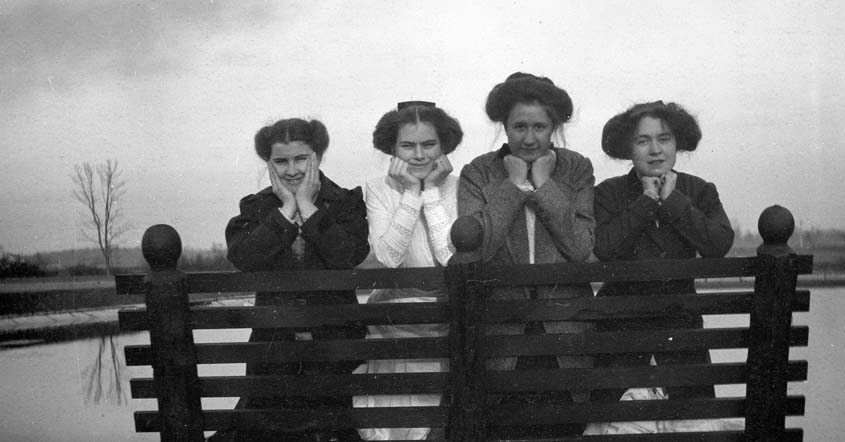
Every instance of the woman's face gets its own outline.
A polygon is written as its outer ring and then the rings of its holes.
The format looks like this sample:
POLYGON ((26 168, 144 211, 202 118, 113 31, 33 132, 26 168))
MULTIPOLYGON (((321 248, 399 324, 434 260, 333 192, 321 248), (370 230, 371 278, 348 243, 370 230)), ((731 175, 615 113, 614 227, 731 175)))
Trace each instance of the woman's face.
MULTIPOLYGON (((309 157, 313 150, 307 143, 300 141, 292 141, 287 143, 277 142, 272 145, 269 161, 273 170, 287 189, 294 193, 304 178, 309 157)), ((318 166, 321 158, 317 155, 318 166)))
POLYGON ((554 129, 553 123, 548 113, 544 107, 535 102, 530 104, 520 103, 515 104, 509 113, 505 129, 511 154, 529 163, 546 154, 551 146, 551 139, 554 129))
POLYGON ((396 144, 394 150, 394 155, 401 160, 409 164, 408 171, 416 178, 421 180, 429 175, 434 166, 434 161, 443 154, 437 131, 432 124, 424 122, 402 124, 398 131, 396 144))
POLYGON ((632 146, 632 160, 635 169, 640 176, 661 177, 670 171, 675 166, 677 148, 674 134, 667 124, 661 119, 645 116, 639 121, 633 135, 632 146))

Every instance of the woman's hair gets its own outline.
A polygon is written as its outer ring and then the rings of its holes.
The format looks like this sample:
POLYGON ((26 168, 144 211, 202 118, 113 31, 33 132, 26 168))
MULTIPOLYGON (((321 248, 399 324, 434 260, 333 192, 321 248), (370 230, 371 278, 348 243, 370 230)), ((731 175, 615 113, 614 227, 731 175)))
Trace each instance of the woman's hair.
POLYGON ((461 143, 463 135, 459 122, 433 103, 420 101, 399 103, 396 110, 392 110, 384 114, 378 122, 373 133, 373 144, 375 148, 389 155, 394 155, 394 151, 397 140, 399 129, 405 124, 415 124, 423 122, 431 124, 437 132, 441 147, 444 154, 450 154, 461 143))
POLYGON ((529 104, 536 102, 546 109, 553 124, 556 128, 570 119, 573 111, 573 105, 571 99, 565 90, 556 86, 553 81, 545 77, 539 77, 528 73, 516 72, 507 77, 505 81, 496 85, 488 95, 486 105, 486 112, 491 121, 499 122, 507 126, 507 119, 513 107, 518 103, 529 104))
POLYGON ((278 143, 289 143, 295 141, 300 141, 309 145, 316 154, 321 157, 329 145, 329 136, 325 125, 317 120, 307 121, 297 118, 279 120, 271 125, 260 128, 255 136, 255 151, 262 160, 269 161, 273 144, 278 143))
POLYGON ((636 104, 625 111, 613 117, 605 124, 602 134, 602 148, 606 154, 613 158, 620 159, 631 159, 634 132, 641 119, 646 116, 662 120, 670 129, 675 137, 677 150, 691 151, 695 150, 702 136, 700 128, 695 118, 679 105, 671 102, 667 104, 661 101, 636 104))

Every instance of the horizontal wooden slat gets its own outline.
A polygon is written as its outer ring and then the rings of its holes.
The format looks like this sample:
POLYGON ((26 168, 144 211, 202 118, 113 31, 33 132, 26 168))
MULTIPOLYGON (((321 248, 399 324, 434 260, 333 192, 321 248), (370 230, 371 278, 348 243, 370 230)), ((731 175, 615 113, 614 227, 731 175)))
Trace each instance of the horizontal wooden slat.
MULTIPOLYGON (((563 437, 551 439, 508 439, 509 442, 751 442, 741 431, 726 431, 724 432, 696 432, 674 433, 640 434, 596 436, 563 437)), ((803 442, 803 429, 790 429, 785 430, 782 438, 777 442, 803 442)))
MULTIPOLYGON (((267 342, 195 344, 198 364, 257 362, 264 360, 277 362, 294 361, 321 361, 420 358, 448 358, 448 345, 447 338, 415 338, 411 339, 371 339, 324 341, 267 342)), ((151 354, 149 345, 125 346, 126 365, 151 365, 151 354)))
MULTIPOLYGON (((486 286, 512 286, 569 284, 616 281, 649 281, 673 279, 737 277, 744 276, 754 276, 757 272, 759 258, 701 258, 677 260, 648 260, 595 263, 533 264, 502 266, 489 266, 484 268, 479 278, 486 286)), ((797 256, 796 262, 798 274, 812 273, 812 256, 797 256)))
MULTIPOLYGON (((651 260, 599 263, 578 263, 489 266, 484 269, 480 279, 488 286, 519 285, 547 285, 613 281, 652 280, 752 276, 756 273, 758 258, 703 258, 680 260, 651 260)), ((410 287, 439 288, 444 286, 444 269, 436 267, 422 268, 329 270, 290 272, 250 272, 188 273, 188 284, 190 293, 219 293, 265 291, 338 290, 410 287)), ((144 274, 116 275, 116 290, 118 294, 143 294, 145 289, 143 282, 144 274)), ((807 274, 812 272, 812 256, 801 255, 796 258, 798 274, 807 274)))
MULTIPOLYGON (((489 412, 491 426, 546 425, 592 422, 681 419, 706 419, 744 417, 745 398, 718 398, 711 399, 648 401, 593 402, 561 405, 528 404, 492 406, 489 412)), ((211 410, 203 412, 205 423, 204 430, 221 430, 236 427, 261 428, 273 431, 295 431, 342 428, 403 427, 446 426, 448 407, 392 407, 387 408, 296 410, 211 410)), ((159 413, 152 411, 135 412, 136 432, 154 432, 159 430, 159 413)), ((805 398, 801 396, 789 396, 785 402, 787 416, 804 415, 805 398)))
MULTIPOLYGON (((440 323, 448 321, 448 303, 398 303, 351 305, 281 306, 267 307, 196 307, 191 309, 191 322, 194 329, 260 328, 281 327, 311 327, 323 325, 346 325, 351 323, 372 324, 421 324, 440 323)), ((146 309, 119 310, 119 318, 122 330, 133 331, 148 329, 146 309)))
MULTIPOLYGON (((347 396, 369 394, 412 394, 441 393, 448 388, 449 373, 385 373, 383 374, 327 375, 302 376, 298 375, 274 376, 199 377, 199 386, 202 397, 268 397, 284 395, 295 396, 347 396)), ((130 384, 133 398, 156 398, 153 378, 131 379, 130 384)))
MULTIPOLYGON (((330 428, 426 427, 442 427, 447 425, 448 417, 448 407, 386 407, 384 408, 365 408, 333 410, 329 409, 311 410, 211 410, 203 412, 206 431, 223 430, 233 427, 262 428, 273 431, 306 431, 330 428)), ((136 432, 159 432, 160 417, 158 412, 150 411, 137 411, 135 415, 136 432)))
MULTIPOLYGON (((740 417, 745 416, 745 398, 717 398, 711 399, 627 401, 609 402, 590 402, 578 404, 504 404, 491 407, 489 423, 494 426, 535 425, 548 425, 590 422, 689 419, 706 419, 740 417)), ((804 396, 788 396, 785 405, 785 412, 787 416, 803 415, 805 406, 804 396)))
MULTIPOLYGON (((715 329, 689 329, 642 331, 569 333, 559 334, 495 336, 487 336, 485 349, 487 357, 542 355, 549 354, 559 355, 582 354, 648 352, 652 353, 711 349, 744 348, 748 345, 748 328, 717 328, 715 329)), ((791 327, 790 346, 807 346, 808 328, 804 326, 791 327)))
MULTIPOLYGON (((577 320, 585 321, 612 318, 628 318, 658 315, 671 315, 681 311, 687 311, 699 314, 736 314, 749 312, 753 292, 713 293, 681 295, 650 295, 645 303, 642 296, 596 297, 588 298, 541 300, 491 301, 486 305, 485 320, 491 322, 577 320)), ((448 322, 448 303, 403 303, 396 304, 336 305, 265 307, 192 307, 191 312, 192 328, 199 329, 253 328, 272 327, 310 327, 322 325, 343 325, 351 323, 372 324, 416 324, 448 322)), ((146 308, 119 310, 119 321, 122 331, 136 331, 148 329, 146 308)), ((796 313, 809 311, 809 290, 797 290, 792 308, 796 313)))
MULTIPOLYGON (((748 328, 709 329, 662 330, 658 331, 594 332, 538 335, 486 336, 484 349, 488 357, 553 354, 557 355, 638 352, 660 352, 709 349, 742 348, 747 346, 748 328)), ((196 344, 198 364, 255 362, 266 360, 278 362, 291 361, 322 361, 413 358, 449 358, 447 338, 412 338, 408 339, 371 339, 279 342, 270 343, 262 342, 196 344)), ((125 346, 126 365, 151 365, 151 354, 149 345, 125 346)), ((808 328, 804 326, 792 327, 790 346, 807 346, 808 328)))
MULTIPOLYGON (((318 270, 271 272, 215 272, 187 273, 189 293, 231 293, 264 291, 271 292, 342 290, 414 287, 428 289, 445 288, 444 275, 444 267, 426 267, 424 268, 378 269, 318 270)), ((116 289, 118 294, 142 294, 146 292, 143 282, 144 274, 116 275, 116 289)))
MULTIPOLYGON (((738 314, 750 312, 753 292, 749 291, 733 292, 673 295, 594 297, 586 298, 540 300, 491 301, 486 304, 484 320, 490 322, 550 321, 573 320, 587 321, 614 318, 626 318, 660 316, 669 316, 683 312, 692 312, 703 315, 720 314, 738 314)), ((808 290, 797 290, 791 309, 796 312, 805 312, 809 310, 810 294, 808 290)))
MULTIPOLYGON (((498 372, 487 372, 484 383, 488 392, 525 392, 587 390, 638 387, 666 387, 747 383, 748 369, 746 363, 719 363, 717 364, 700 364, 619 368, 570 369, 546 370, 533 370, 498 372)), ((790 361, 786 375, 788 381, 803 381, 807 379, 807 361, 790 361)))
MULTIPOLYGON (((488 391, 493 393, 543 391, 566 391, 574 389, 597 389, 660 386, 664 387, 745 383, 747 379, 747 366, 743 363, 724 363, 649 367, 542 370, 487 372, 484 383, 488 391)), ((416 394, 441 393, 449 388, 449 373, 387 373, 383 374, 341 375, 315 375, 203 377, 199 378, 199 386, 202 397, 269 397, 283 394, 293 396, 338 396, 372 394, 416 394)), ((155 398, 155 389, 153 380, 149 378, 137 378, 130 381, 132 398, 155 398)), ((807 379, 807 361, 791 361, 788 368, 787 381, 802 381, 807 379)))

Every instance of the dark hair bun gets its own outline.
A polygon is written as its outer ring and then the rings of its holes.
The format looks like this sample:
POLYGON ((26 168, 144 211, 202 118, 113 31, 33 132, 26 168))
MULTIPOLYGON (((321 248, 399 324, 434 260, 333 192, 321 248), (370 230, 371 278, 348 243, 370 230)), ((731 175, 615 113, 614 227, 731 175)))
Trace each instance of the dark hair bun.
POLYGON ((529 73, 515 72, 507 77, 506 81, 496 85, 488 95, 486 106, 486 112, 491 121, 506 123, 508 116, 514 105, 518 103, 530 103, 537 102, 549 109, 550 117, 556 126, 568 121, 571 117, 573 110, 573 102, 565 90, 556 86, 553 81, 545 77, 539 77, 529 73))
POLYGON ((262 160, 267 161, 271 155, 272 145, 279 142, 284 143, 299 141, 309 145, 317 155, 322 156, 329 144, 329 134, 324 124, 318 120, 308 121, 298 118, 280 120, 269 126, 262 127, 255 135, 255 151, 262 160))
POLYGON ((694 151, 697 147, 702 135, 700 128, 695 118, 679 105, 671 102, 667 104, 662 101, 635 104, 624 112, 616 115, 608 120, 603 128, 601 144, 603 150, 608 156, 618 159, 631 159, 634 132, 641 119, 646 116, 662 120, 672 131, 675 137, 677 150, 694 151))

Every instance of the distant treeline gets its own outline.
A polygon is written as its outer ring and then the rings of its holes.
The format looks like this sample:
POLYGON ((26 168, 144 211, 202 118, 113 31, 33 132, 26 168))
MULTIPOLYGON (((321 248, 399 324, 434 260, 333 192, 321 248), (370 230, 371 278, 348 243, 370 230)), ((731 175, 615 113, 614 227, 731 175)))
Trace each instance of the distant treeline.
MULTIPOLYGON (((101 252, 95 248, 69 250, 23 255, 7 253, 0 246, 0 278, 11 277, 67 276, 97 275, 106 273, 101 252)), ((818 271, 845 271, 845 230, 831 229, 796 230, 790 241, 790 245, 798 254, 815 254, 814 265, 818 271)), ((215 242, 210 249, 184 248, 179 264, 180 269, 188 271, 230 271, 235 269, 226 258, 226 247, 215 242)), ((132 248, 115 248, 113 252, 113 265, 115 273, 130 273, 145 272, 148 268, 139 247, 132 248)), ((756 254, 756 248, 763 242, 755 232, 738 229, 733 246, 728 256, 752 256, 756 254)))

